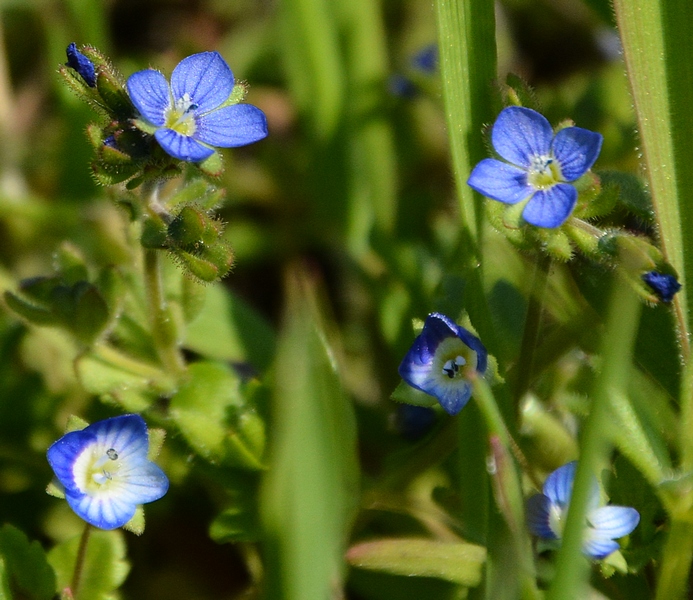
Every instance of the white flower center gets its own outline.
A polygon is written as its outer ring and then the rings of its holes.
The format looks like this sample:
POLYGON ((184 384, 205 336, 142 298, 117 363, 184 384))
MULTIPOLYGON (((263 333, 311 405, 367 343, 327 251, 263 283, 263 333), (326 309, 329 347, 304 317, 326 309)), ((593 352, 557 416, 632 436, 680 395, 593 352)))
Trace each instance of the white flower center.
POLYGON ((116 449, 110 448, 104 450, 103 446, 93 445, 84 450, 77 458, 72 469, 75 483, 81 492, 91 496, 104 492, 117 483, 119 470, 122 464, 116 449))
POLYGON ((460 379, 464 379, 467 371, 476 369, 477 361, 476 353, 457 337, 452 337, 443 341, 436 350, 436 356, 434 366, 441 375, 444 382, 455 383, 460 379))
POLYGON ((545 190, 550 188, 559 183, 564 181, 559 163, 553 156, 548 155, 533 156, 528 169, 528 184, 538 190, 545 190))
POLYGON ((195 133, 197 126, 194 111, 199 107, 191 99, 188 93, 185 93, 183 97, 176 100, 174 105, 167 108, 164 114, 165 121, 164 126, 171 129, 185 136, 190 137, 195 133))

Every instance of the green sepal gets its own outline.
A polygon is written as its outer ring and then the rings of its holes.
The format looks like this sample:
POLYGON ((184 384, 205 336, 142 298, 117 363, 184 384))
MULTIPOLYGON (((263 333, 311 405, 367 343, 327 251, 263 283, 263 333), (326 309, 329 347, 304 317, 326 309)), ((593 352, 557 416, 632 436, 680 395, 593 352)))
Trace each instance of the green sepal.
POLYGON ((167 248, 168 236, 168 232, 166 224, 159 218, 150 216, 143 221, 142 226, 142 231, 140 241, 144 248, 157 249, 163 249, 167 248))
POLYGON ((160 128, 147 122, 142 119, 136 118, 130 121, 135 128, 144 133, 153 136, 155 132, 160 128))
POLYGON ((56 579, 55 574, 47 559, 47 555, 38 541, 32 541, 20 530, 9 524, 4 524, 0 530, 0 555, 4 560, 6 571, 13 582, 16 590, 21 593, 15 597, 29 598, 33 600, 50 600, 54 596, 56 589, 56 579))
POLYGON ((96 88, 103 103, 114 118, 119 119, 127 118, 133 115, 135 111, 134 107, 125 89, 125 80, 109 59, 96 48, 89 45, 83 45, 80 50, 94 65, 96 77, 96 88))
POLYGON ((192 276, 203 282, 211 283, 220 278, 220 271, 217 265, 210 261, 181 250, 172 251, 179 264, 192 276))
POLYGON ((85 131, 89 142, 95 150, 99 150, 103 146, 104 140, 103 132, 103 128, 96 123, 89 123, 87 126, 85 131))
POLYGON ((65 499, 65 495, 64 488, 57 480, 53 480, 46 486, 46 493, 51 496, 55 497, 59 499, 65 499))
POLYGON ((100 114, 103 118, 109 118, 108 109, 104 106, 96 89, 89 86, 83 78, 74 70, 66 65, 60 65, 58 72, 61 76, 68 87, 82 100, 88 104, 100 114))
POLYGON ((216 242, 222 229, 221 223, 217 223, 207 213, 192 206, 185 206, 168 226, 168 234, 174 246, 183 250, 194 253, 203 252, 207 246, 216 242))
POLYGON ((112 146, 104 144, 102 144, 100 148, 100 161, 105 165, 114 166, 131 165, 133 161, 131 156, 112 146))
POLYGON ((505 94, 508 105, 521 106, 526 107, 541 112, 540 104, 532 87, 523 79, 517 75, 509 72, 505 81, 505 94))
POLYGON ((135 511, 135 513, 131 519, 121 527, 125 530, 129 531, 134 534, 138 536, 142 535, 145 529, 145 516, 144 509, 142 505, 137 505, 135 511))
POLYGON ((26 300, 10 291, 5 291, 4 296, 5 302, 10 309, 30 323, 37 325, 48 326, 57 326, 61 321, 48 308, 26 300))
POLYGON ((220 239, 214 244, 205 249, 203 253, 203 257, 215 265, 218 271, 217 278, 221 279, 227 275, 233 266, 234 262, 234 254, 232 249, 228 243, 220 239))
POLYGON ((555 259, 563 262, 567 262, 572 258, 573 252, 573 248, 568 237, 562 228, 552 229, 536 228, 534 233, 542 242, 543 250, 550 256, 555 259))
POLYGON ((93 343, 105 327, 109 320, 109 309, 99 290, 93 285, 86 282, 77 283, 74 289, 74 320, 65 324, 83 344, 89 345, 93 343))
POLYGON ((574 243, 576 247, 588 256, 599 257, 599 242, 600 238, 578 226, 572 225, 569 220, 563 227, 562 229, 568 237, 570 241, 574 243))
POLYGON ((203 161, 195 165, 206 175, 213 178, 217 178, 220 177, 224 170, 223 159, 219 152, 215 151, 212 155, 203 161))
POLYGON ((68 433, 76 431, 80 431, 84 429, 89 426, 89 422, 82 418, 76 415, 70 415, 68 418, 64 432, 64 433, 68 433))
POLYGON ((595 173, 588 172, 574 183, 579 192, 577 205, 573 212, 573 216, 584 219, 590 219, 596 217, 602 217, 608 215, 615 209, 619 194, 618 186, 611 183, 603 186, 601 180, 595 173))
POLYGON ((390 397, 393 401, 417 406, 430 407, 435 406, 438 402, 436 398, 417 389, 412 387, 402 380, 393 392, 390 397))
POLYGON ((150 461, 154 461, 159 455, 166 437, 166 430, 159 428, 148 428, 149 444, 149 448, 147 457, 150 461))
POLYGON ((241 82, 236 82, 229 97, 221 106, 227 106, 237 104, 244 100, 248 92, 248 84, 243 81, 239 81, 241 82))
MULTIPOLYGON (((105 186, 109 186, 124 182, 134 176, 139 171, 139 166, 132 164, 126 164, 110 165, 106 163, 92 162, 91 167, 93 176, 98 183, 105 186)), ((134 189, 129 187, 127 189, 134 189)))
POLYGON ((178 206, 187 205, 194 205, 202 210, 207 211, 217 208, 223 201, 226 191, 222 188, 213 187, 209 182, 202 178, 196 178, 177 189, 168 200, 167 205, 169 209, 173 209, 178 206))

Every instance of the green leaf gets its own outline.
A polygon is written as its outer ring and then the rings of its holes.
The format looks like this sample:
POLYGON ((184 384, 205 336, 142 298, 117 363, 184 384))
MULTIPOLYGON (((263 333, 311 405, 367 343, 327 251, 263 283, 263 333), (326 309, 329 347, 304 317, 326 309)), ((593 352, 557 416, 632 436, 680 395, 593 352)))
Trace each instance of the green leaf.
POLYGON ((469 587, 475 587, 481 582, 482 568, 486 559, 486 549, 481 546, 460 542, 443 542, 424 539, 389 539, 363 543, 351 547, 346 556, 348 563, 355 567, 406 576, 431 577, 445 580, 469 587))
POLYGON ((5 560, 0 556, 0 600, 12 600, 12 597, 9 585, 9 575, 5 560))
POLYGON ((184 346, 207 357, 236 362, 249 362, 255 367, 262 370, 268 367, 273 357, 275 340, 273 331, 265 319, 241 299, 234 295, 221 285, 208 286, 204 307, 197 318, 189 324, 184 346))
MULTIPOLYGON (((102 531, 92 530, 88 542, 81 580, 74 600, 112 600, 112 594, 125 580, 130 570, 130 566, 126 558, 126 546, 122 532, 117 530, 111 531, 102 531)), ((63 590, 71 584, 80 538, 79 536, 61 543, 53 548, 48 554, 48 561, 55 570, 59 590, 63 590)))
MULTIPOLYGON (((47 560, 46 554, 41 545, 36 541, 31 542, 23 532, 11 525, 5 524, 0 531, 0 556, 4 557, 5 573, 4 579, 11 579, 19 590, 33 600, 50 600, 56 592, 56 576, 47 560)), ((7 598, 12 598, 8 594, 7 598)))
POLYGON ((264 469, 262 458, 264 451, 264 423, 247 405, 241 389, 241 380, 237 374, 221 363, 199 362, 189 366, 188 378, 171 400, 169 414, 175 421, 187 441, 202 457, 211 462, 226 462, 249 469, 264 469))
POLYGON ((36 325, 53 326, 59 324, 59 319, 49 310, 34 303, 29 302, 9 291, 4 292, 4 299, 7 305, 10 309, 29 322, 36 325))
POLYGON ((288 303, 277 355, 273 405, 272 469, 268 471, 261 491, 261 516, 268 543, 266 547, 267 597, 286 600, 300 600, 329 597, 338 588, 346 535, 358 488, 355 420, 352 407, 336 372, 335 349, 331 343, 316 301, 317 294, 313 284, 294 271, 288 287, 288 303))
POLYGON ((106 346, 100 346, 94 351, 79 356, 75 361, 75 369, 78 377, 84 388, 89 392, 119 403, 128 411, 140 412, 146 409, 160 394, 170 392, 173 387, 173 383, 166 374, 155 367, 126 356, 106 346))

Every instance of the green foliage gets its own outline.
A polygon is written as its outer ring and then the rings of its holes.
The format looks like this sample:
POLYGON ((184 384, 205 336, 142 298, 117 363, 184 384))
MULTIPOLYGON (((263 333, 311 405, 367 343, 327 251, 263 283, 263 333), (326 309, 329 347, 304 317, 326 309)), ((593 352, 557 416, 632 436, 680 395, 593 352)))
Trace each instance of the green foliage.
MULTIPOLYGON (((123 534, 117 531, 93 531, 90 535, 79 586, 77 590, 73 590, 73 597, 77 600, 108 600, 113 597, 113 592, 122 585, 130 570, 130 565, 126 557, 126 546, 123 534)), ((48 561, 55 571, 58 590, 63 590, 71 585, 80 538, 76 537, 62 542, 54 547, 48 554, 48 561)))
POLYGON ((30 541, 22 531, 6 523, 0 530, 0 555, 3 561, 3 572, 2 576, 4 597, 8 599, 12 597, 9 592, 9 583, 13 583, 12 587, 32 600, 48 600, 54 596, 56 589, 56 576, 47 560, 45 551, 37 541, 30 541))

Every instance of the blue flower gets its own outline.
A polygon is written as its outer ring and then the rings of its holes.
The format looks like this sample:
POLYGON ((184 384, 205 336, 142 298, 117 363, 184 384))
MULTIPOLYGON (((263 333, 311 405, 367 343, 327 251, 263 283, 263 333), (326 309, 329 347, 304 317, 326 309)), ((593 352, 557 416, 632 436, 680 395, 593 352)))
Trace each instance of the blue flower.
POLYGON ((655 293, 658 298, 663 302, 667 303, 672 301, 674 295, 681 289, 681 285, 673 275, 663 274, 656 271, 651 271, 642 275, 643 280, 655 293))
POLYGON ((471 386, 468 380, 470 370, 483 374, 487 367, 487 351, 479 339, 468 331, 440 313, 430 313, 426 320, 422 332, 415 340, 399 367, 399 374, 407 384, 436 398, 446 412, 454 416, 465 406, 471 395, 471 386))
MULTIPOLYGON (((531 531, 540 538, 557 540, 561 538, 572 490, 576 470, 577 462, 573 461, 559 468, 548 476, 543 487, 543 493, 531 497, 528 502, 528 524, 531 531)), ((640 515, 634 508, 608 505, 599 507, 599 488, 595 481, 589 503, 583 550, 585 554, 595 559, 602 559, 620 548, 615 540, 631 533, 639 523, 640 515)))
POLYGON ((149 69, 134 73, 127 79, 127 90, 134 105, 146 122, 157 129, 153 135, 162 148, 173 157, 185 161, 200 162, 212 155, 215 147, 237 147, 255 142, 267 136, 267 123, 264 113, 256 107, 248 104, 226 104, 234 88, 234 77, 229 67, 218 52, 204 52, 184 58, 175 68, 172 74, 170 86, 161 72, 149 69))
POLYGON ((526 222, 539 227, 556 228, 565 222, 575 207, 578 195, 577 189, 571 184, 590 169, 598 157, 603 139, 600 134, 577 127, 567 127, 554 134, 548 120, 536 111, 527 108, 512 106, 501 111, 492 129, 491 138, 494 149, 505 162, 495 159, 483 159, 473 170, 467 182, 470 187, 487 197, 510 205, 526 201, 522 216, 526 222))
POLYGON ((436 71, 438 64, 438 48, 436 44, 432 43, 424 47, 420 50, 412 57, 411 62, 413 67, 426 73, 433 73, 436 71))
POLYGON ((83 54, 78 50, 75 43, 70 43, 66 50, 67 58, 68 59, 67 66, 75 70, 90 87, 96 87, 96 77, 94 64, 83 54))
POLYGON ((67 503, 79 517, 100 529, 111 530, 122 526, 132 519, 138 505, 154 501, 166 494, 170 483, 161 469, 148 459, 149 438, 145 421, 138 415, 125 415, 97 422, 81 430, 68 433, 51 445, 47 452, 48 461, 64 490, 67 503))

